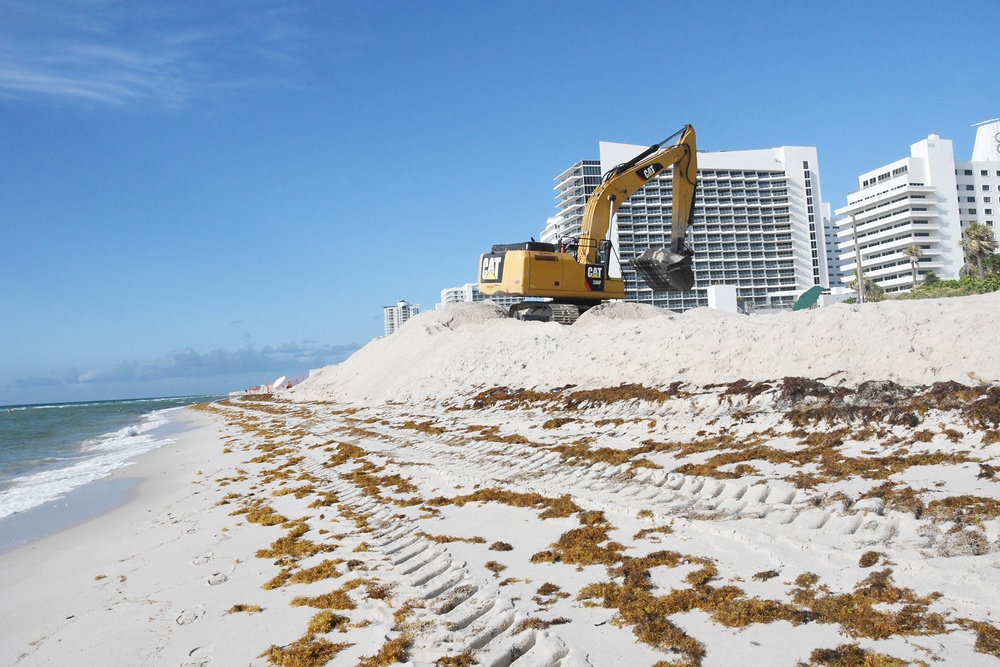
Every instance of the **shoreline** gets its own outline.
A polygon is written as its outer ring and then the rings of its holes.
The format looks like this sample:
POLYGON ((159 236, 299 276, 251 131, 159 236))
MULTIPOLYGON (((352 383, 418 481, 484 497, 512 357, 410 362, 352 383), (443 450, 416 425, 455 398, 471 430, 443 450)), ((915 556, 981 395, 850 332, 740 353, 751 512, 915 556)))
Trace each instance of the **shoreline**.
POLYGON ((26 546, 38 540, 80 525, 116 509, 131 501, 142 478, 134 474, 135 466, 146 456, 163 447, 168 446, 182 434, 192 429, 192 421, 183 408, 179 408, 166 415, 167 421, 150 431, 150 436, 163 442, 150 450, 136 455, 120 467, 111 471, 107 476, 87 482, 73 488, 56 498, 14 514, 0 518, 0 554, 26 546))
POLYGON ((109 477, 88 482, 65 493, 62 497, 0 519, 0 554, 25 547, 39 540, 81 525, 121 507, 134 497, 136 486, 142 481, 134 477, 117 478, 109 477))
POLYGON ((208 414, 187 409, 171 418, 185 425, 174 440, 141 455, 106 478, 88 486, 87 495, 103 487, 117 487, 119 505, 0 554, 0 623, 4 628, 4 642, 0 643, 0 665, 112 664, 184 664, 196 648, 213 643, 210 636, 189 640, 177 636, 211 604, 235 567, 234 562, 255 548, 227 536, 228 512, 211 512, 219 497, 209 479, 231 468, 223 456, 217 432, 218 420, 208 414), (224 540, 236 547, 224 568, 213 562, 224 540))

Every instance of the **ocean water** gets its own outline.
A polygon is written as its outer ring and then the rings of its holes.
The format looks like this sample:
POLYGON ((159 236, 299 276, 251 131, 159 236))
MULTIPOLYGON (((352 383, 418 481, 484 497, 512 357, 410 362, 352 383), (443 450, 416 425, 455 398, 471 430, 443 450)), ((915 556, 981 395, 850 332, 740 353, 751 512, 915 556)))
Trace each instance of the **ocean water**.
POLYGON ((172 415, 186 406, 221 398, 216 396, 179 397, 19 406, 0 406, 0 519, 32 509, 59 498, 85 484, 105 477, 135 456, 171 441, 166 428, 172 415))

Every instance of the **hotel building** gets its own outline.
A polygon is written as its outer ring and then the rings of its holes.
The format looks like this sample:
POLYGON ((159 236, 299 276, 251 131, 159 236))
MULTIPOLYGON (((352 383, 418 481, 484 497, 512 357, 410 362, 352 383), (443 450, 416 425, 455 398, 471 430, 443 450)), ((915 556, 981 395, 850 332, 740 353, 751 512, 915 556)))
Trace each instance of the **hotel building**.
MULTIPOLYGON (((708 305, 707 287, 714 285, 733 285, 744 304, 755 307, 789 307, 798 295, 814 285, 829 286, 817 153, 814 147, 785 147, 771 149, 721 152, 699 152, 695 220, 688 232, 688 243, 694 250, 695 288, 689 292, 654 292, 641 282, 628 262, 647 248, 670 245, 672 168, 662 173, 621 204, 610 234, 619 261, 612 263, 612 276, 618 271, 626 281, 626 299, 679 311, 708 305)), ((641 153, 645 146, 600 142, 600 161, 579 161, 556 178, 557 215, 549 219, 540 240, 553 243, 579 234, 586 199, 600 183, 601 174, 641 153)))
MULTIPOLYGON (((480 293, 478 289, 478 283, 467 283, 459 287, 447 288, 441 291, 441 301, 436 305, 436 309, 453 304, 467 302, 477 302, 487 300, 487 296, 480 293)), ((493 296, 488 299, 504 307, 508 307, 513 304, 525 300, 520 297, 515 297, 493 296)))
POLYGON ((387 336, 393 333, 408 320, 419 313, 419 305, 411 304, 404 300, 400 300, 395 306, 383 306, 384 322, 384 335, 387 336))
POLYGON ((903 252, 914 244, 921 248, 918 264, 918 280, 932 270, 940 279, 957 279, 966 260, 961 247, 962 229, 973 220, 994 228, 1000 216, 1000 119, 979 124, 972 159, 968 161, 955 160, 952 141, 936 134, 911 145, 909 156, 862 174, 858 177, 859 189, 849 194, 847 206, 837 209, 839 230, 837 238, 844 284, 855 279, 859 254, 863 274, 889 293, 908 291, 913 285, 911 261, 903 252))

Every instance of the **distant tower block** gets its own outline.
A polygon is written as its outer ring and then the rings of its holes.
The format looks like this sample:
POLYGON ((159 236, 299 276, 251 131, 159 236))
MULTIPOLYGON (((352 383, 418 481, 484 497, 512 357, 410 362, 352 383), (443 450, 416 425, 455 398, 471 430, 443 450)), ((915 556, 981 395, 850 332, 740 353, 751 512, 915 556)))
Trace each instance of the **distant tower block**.
POLYGON ((400 300, 395 306, 383 306, 384 320, 384 335, 387 336, 393 333, 408 320, 419 313, 419 305, 411 304, 404 300, 400 300))

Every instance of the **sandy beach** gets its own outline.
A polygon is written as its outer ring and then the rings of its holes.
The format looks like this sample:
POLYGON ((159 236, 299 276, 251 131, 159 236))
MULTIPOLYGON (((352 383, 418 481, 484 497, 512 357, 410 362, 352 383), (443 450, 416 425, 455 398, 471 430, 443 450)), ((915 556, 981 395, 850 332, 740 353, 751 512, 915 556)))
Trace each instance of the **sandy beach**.
POLYGON ((259 665, 655 665, 994 665, 1000 656, 1000 357, 991 347, 1000 323, 1000 296, 987 295, 937 301, 870 304, 751 318, 702 310, 676 315, 620 303, 586 315, 574 326, 511 322, 486 303, 426 313, 285 393, 220 402, 181 413, 191 428, 114 475, 137 482, 125 506, 0 556, 0 664, 259 665))
POLYGON ((177 436, 177 441, 136 458, 134 464, 113 473, 113 480, 132 480, 132 494, 127 503, 103 515, 0 556, 0 623, 4 629, 0 650, 0 664, 122 664, 139 665, 200 663, 192 656, 210 656, 213 644, 239 650, 239 634, 212 629, 202 634, 193 622, 226 602, 225 591, 244 588, 235 574, 241 559, 253 566, 258 537, 246 534, 232 541, 227 513, 212 510, 218 499, 212 480, 232 465, 222 454, 218 430, 210 419, 191 410, 179 418, 191 428, 177 436), (235 586, 222 587, 231 577, 235 586))

